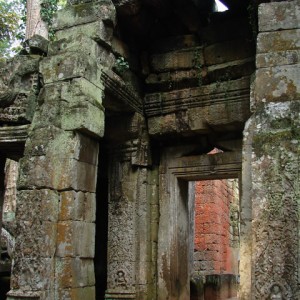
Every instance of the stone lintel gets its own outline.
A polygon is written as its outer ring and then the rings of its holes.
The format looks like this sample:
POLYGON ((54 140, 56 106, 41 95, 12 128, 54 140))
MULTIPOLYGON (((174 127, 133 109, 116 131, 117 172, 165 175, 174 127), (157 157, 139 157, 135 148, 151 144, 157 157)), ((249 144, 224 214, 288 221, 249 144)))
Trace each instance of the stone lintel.
POLYGON ((210 106, 212 105, 226 103, 227 106, 229 103, 244 102, 249 101, 250 87, 250 77, 244 77, 240 79, 214 83, 209 85, 188 89, 178 90, 162 93, 147 94, 145 97, 145 112, 148 117, 159 115, 162 115, 178 111, 192 108, 210 106))
POLYGON ((117 299, 136 299, 136 294, 134 293, 126 292, 128 293, 124 292, 113 292, 107 291, 105 295, 105 299, 110 299, 108 300, 117 299))
POLYGON ((29 125, 22 125, 18 126, 8 126, 0 127, 0 149, 2 143, 10 143, 21 142, 25 142, 28 136, 29 125))
MULTIPOLYGON (((120 77, 112 71, 108 70, 104 70, 101 75, 101 78, 105 85, 106 90, 113 96, 118 100, 120 100, 123 105, 125 105, 127 111, 135 111, 141 113, 143 112, 143 107, 142 100, 136 92, 132 89, 128 87, 121 77, 120 77)), ((105 107, 110 106, 110 104, 106 103, 105 107)))
POLYGON ((185 157, 175 158, 169 163, 169 167, 170 173, 174 175, 178 178, 186 180, 194 180, 207 179, 211 178, 214 179, 218 178, 222 179, 227 178, 238 178, 241 171, 241 167, 242 157, 240 152, 225 152, 212 155, 189 156, 185 157))
MULTIPOLYGON (((0 153, 4 153, 4 157, 7 157, 12 159, 17 160, 23 155, 25 142, 27 138, 28 134, 29 125, 24 125, 20 126, 10 126, 0 127, 0 153)), ((0 154, 1 157, 3 155, 1 154, 0 154)))
POLYGON ((7 300, 39 300, 40 298, 40 292, 27 292, 19 290, 11 290, 7 295, 7 300))

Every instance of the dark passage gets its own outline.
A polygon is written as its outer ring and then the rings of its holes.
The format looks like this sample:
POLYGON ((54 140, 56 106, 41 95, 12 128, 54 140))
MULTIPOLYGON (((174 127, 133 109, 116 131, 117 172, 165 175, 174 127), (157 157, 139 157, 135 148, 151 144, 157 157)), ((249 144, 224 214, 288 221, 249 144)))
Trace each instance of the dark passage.
POLYGON ((108 165, 107 167, 108 160, 106 151, 101 142, 99 149, 98 168, 97 186, 96 195, 96 225, 95 258, 95 268, 96 290, 96 299, 99 300, 104 299, 106 289, 107 275, 107 251, 108 229, 108 176, 107 178, 108 170, 108 165))
POLYGON ((2 300, 6 299, 6 293, 9 291, 10 287, 10 277, 0 277, 0 300, 2 300))

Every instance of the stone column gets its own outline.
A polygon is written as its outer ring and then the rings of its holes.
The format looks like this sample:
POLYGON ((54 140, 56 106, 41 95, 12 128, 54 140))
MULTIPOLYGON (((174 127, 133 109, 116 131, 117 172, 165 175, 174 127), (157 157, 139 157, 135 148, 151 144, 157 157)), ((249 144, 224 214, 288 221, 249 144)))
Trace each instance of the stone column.
POLYGON ((104 46, 109 45, 115 13, 113 4, 107 0, 96 3, 85 3, 75 6, 70 6, 59 13, 55 22, 57 40, 49 45, 48 57, 44 58, 40 65, 40 72, 43 76, 44 86, 39 95, 37 108, 31 126, 29 136, 26 142, 24 156, 20 161, 20 175, 18 184, 17 229, 16 247, 12 273, 11 286, 8 299, 22 299, 59 300, 76 299, 95 300, 94 252, 95 244, 95 198, 98 156, 98 138, 104 135, 104 109, 102 105, 103 91, 104 87, 100 79, 102 69, 109 66, 111 61, 108 50, 104 46))
POLYGON ((108 279, 105 299, 149 299, 149 273, 151 273, 151 269, 150 212, 150 204, 147 197, 147 168, 150 164, 149 149, 148 141, 143 117, 136 113, 132 119, 127 120, 121 119, 120 123, 124 127, 129 128, 129 135, 137 138, 128 140, 119 145, 115 148, 110 149, 109 186, 108 229, 108 279))
POLYGON ((245 134, 245 146, 248 172, 243 179, 244 183, 248 186, 245 180, 252 178, 251 190, 244 190, 243 203, 252 203, 252 235, 247 238, 252 240, 251 277, 241 277, 242 285, 240 299, 294 299, 299 299, 300 295, 299 275, 299 214, 300 184, 299 180, 300 134, 300 73, 299 56, 300 12, 299 1, 264 3, 259 8, 259 33, 257 41, 256 73, 251 100, 253 115, 248 122, 245 134), (247 281, 252 283, 250 286, 247 281))
POLYGON ((3 213, 3 220, 6 224, 9 223, 13 224, 15 222, 16 200, 16 186, 18 177, 19 163, 16 161, 9 159, 6 160, 5 173, 5 192, 4 196, 3 213))
MULTIPOLYGON (((5 158, 1 157, 0 160, 0 237, 1 235, 2 225, 3 217, 3 213, 4 195, 4 181, 5 175, 4 171, 5 163, 5 158)), ((1 250, 1 238, 0 240, 0 252, 1 250)))

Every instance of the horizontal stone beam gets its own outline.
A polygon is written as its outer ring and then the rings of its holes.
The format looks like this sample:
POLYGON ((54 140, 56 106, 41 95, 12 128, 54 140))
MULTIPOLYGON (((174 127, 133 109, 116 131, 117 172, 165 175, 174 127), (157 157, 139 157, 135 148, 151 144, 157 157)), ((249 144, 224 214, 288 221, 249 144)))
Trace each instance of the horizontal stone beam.
MULTIPOLYGON (((105 91, 106 91, 119 101, 121 101, 122 106, 128 111, 134 111, 139 113, 143 113, 143 101, 135 91, 127 86, 123 79, 113 72, 109 70, 102 71, 101 78, 105 86, 105 91)), ((109 99, 110 98, 105 98, 104 103, 105 108, 109 108, 110 106, 114 106, 109 99)))
POLYGON ((4 143, 8 143, 25 142, 27 138, 28 135, 29 125, 22 125, 18 126, 8 126, 0 127, 0 149, 2 145, 4 143))

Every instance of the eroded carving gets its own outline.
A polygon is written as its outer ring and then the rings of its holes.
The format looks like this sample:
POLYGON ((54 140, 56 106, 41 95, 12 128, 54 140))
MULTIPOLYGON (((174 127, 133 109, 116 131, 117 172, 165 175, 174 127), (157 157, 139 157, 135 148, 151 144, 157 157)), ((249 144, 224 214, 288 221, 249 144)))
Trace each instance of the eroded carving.
POLYGON ((0 122, 25 123, 30 122, 32 117, 35 104, 41 85, 41 78, 38 72, 38 63, 39 59, 35 59, 24 57, 22 61, 18 56, 17 58, 13 59, 2 65, 2 69, 0 73, 0 122))
POLYGON ((271 185, 273 188, 268 190, 266 199, 262 201, 263 207, 259 213, 259 220, 256 220, 254 227, 255 237, 255 247, 254 251, 255 261, 255 299, 293 299, 297 292, 298 262, 298 216, 297 212, 299 203, 297 197, 298 192, 297 180, 292 179, 297 177, 298 167, 297 156, 286 148, 282 148, 274 152, 269 152, 269 157, 273 159, 272 163, 273 167, 269 169, 264 169, 265 183, 266 186, 271 185), (289 160, 288 167, 283 163, 289 160))
POLYGON ((269 299, 271 300, 274 299, 283 300, 286 298, 283 298, 282 293, 282 289, 279 284, 276 284, 272 285, 272 286, 270 290, 271 290, 271 291, 269 299))
POLYGON ((127 281, 125 277, 125 272, 122 270, 118 270, 116 274, 115 283, 117 287, 119 287, 127 289, 127 281))
POLYGON ((111 192, 109 202, 108 249, 108 290, 126 291, 134 285, 135 271, 134 273, 135 265, 135 212, 135 190, 132 184, 132 169, 130 161, 124 161, 120 159, 123 156, 119 153, 111 157, 111 174, 109 183, 111 192))

